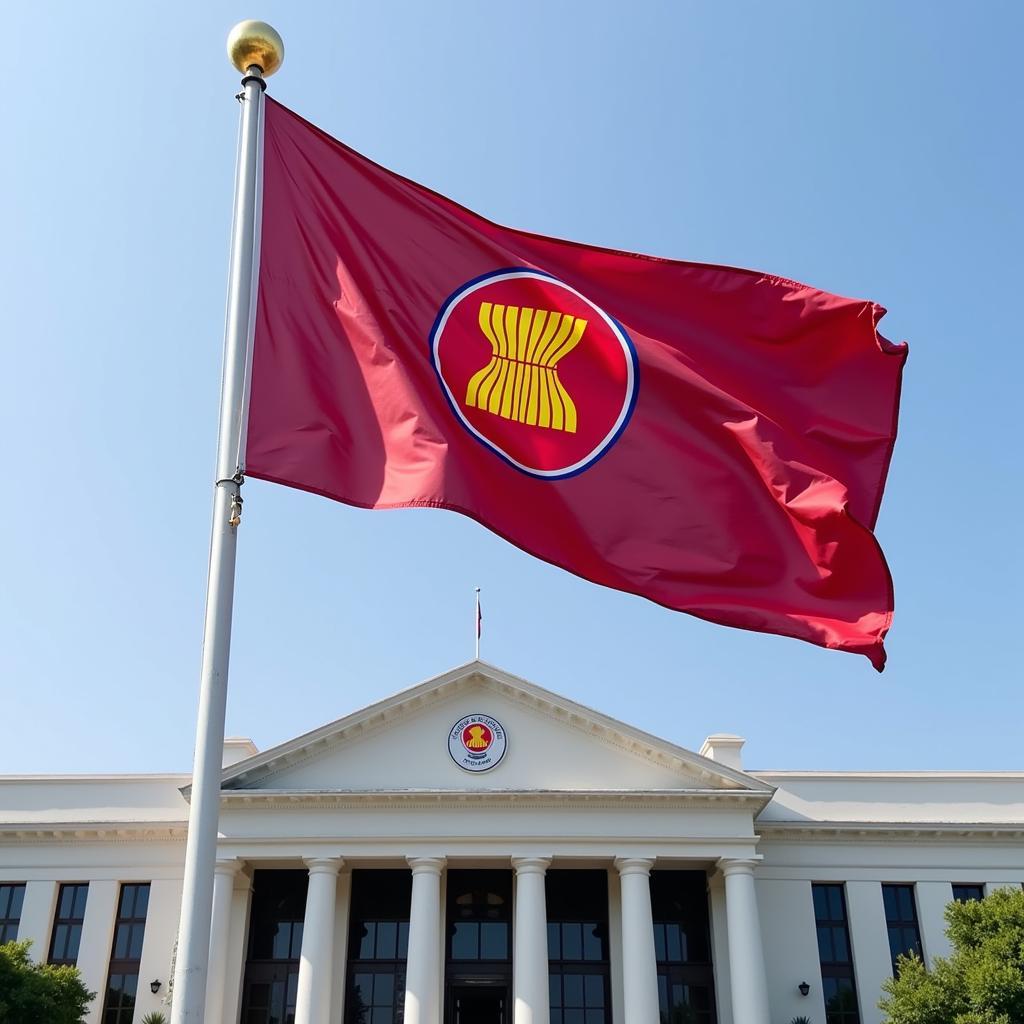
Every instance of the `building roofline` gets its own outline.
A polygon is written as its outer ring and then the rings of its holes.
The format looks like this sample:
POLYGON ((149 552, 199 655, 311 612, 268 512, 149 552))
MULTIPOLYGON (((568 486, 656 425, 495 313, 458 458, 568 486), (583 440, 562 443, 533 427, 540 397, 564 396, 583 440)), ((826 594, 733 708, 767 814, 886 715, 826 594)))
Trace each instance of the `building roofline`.
MULTIPOLYGON (((731 768, 603 713, 481 660, 475 659, 365 706, 345 716, 230 766, 221 772, 222 788, 241 788, 238 784, 268 777, 284 766, 323 750, 330 744, 344 739, 349 730, 373 727, 404 711, 418 708, 434 697, 439 697, 476 676, 492 684, 515 692, 521 699, 551 708, 569 719, 587 722, 597 736, 618 736, 647 756, 664 758, 682 765, 685 772, 724 783, 727 789, 755 791, 768 803, 774 788, 741 770, 731 768)), ((190 787, 185 785, 182 792, 188 800, 190 787)))
POLYGON ((757 778, 783 779, 836 780, 850 779, 859 781, 877 779, 932 781, 966 780, 975 781, 1024 781, 1024 771, 1008 770, 989 771, 981 770, 827 770, 769 770, 751 769, 746 772, 757 778))
POLYGON ((104 773, 4 774, 0 775, 0 784, 15 782, 45 782, 80 783, 118 781, 166 781, 178 783, 192 779, 190 772, 179 772, 177 773, 104 773))

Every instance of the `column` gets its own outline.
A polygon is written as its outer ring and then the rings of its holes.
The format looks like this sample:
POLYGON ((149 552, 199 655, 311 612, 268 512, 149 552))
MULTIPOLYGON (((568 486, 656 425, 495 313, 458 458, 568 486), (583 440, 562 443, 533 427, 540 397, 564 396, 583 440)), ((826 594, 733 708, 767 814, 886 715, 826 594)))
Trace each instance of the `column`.
POLYGON ((90 880, 77 967, 81 975, 81 980, 89 990, 99 993, 91 1003, 84 1019, 87 1024, 99 1024, 102 1013, 118 902, 121 884, 114 880, 90 880))
POLYGON ((445 863, 445 858, 421 857, 409 857, 408 862, 412 870, 412 890, 406 976, 404 1024, 439 1024, 440 1017, 441 929, 440 875, 445 863))
POLYGON ((619 858, 614 863, 620 874, 621 890, 622 948, 623 960, 623 984, 625 1007, 624 1024, 659 1024, 659 1010, 656 959, 650 891, 650 872, 654 862, 650 859, 638 858, 619 858))
POLYGON ((179 922, 183 884, 182 879, 152 878, 139 969, 139 984, 135 1007, 135 1020, 142 1020, 152 1012, 167 1014, 168 1006, 164 1001, 167 997, 171 980, 171 966, 179 922), (160 981, 158 993, 151 993, 150 983, 155 980, 160 981))
POLYGON ((45 963, 48 957, 52 923, 54 916, 58 891, 58 883, 52 880, 27 882, 17 935, 18 941, 30 940, 32 942, 31 957, 36 962, 45 963))
POLYGON ((770 1024, 770 1016, 764 959, 753 873, 757 860, 720 860, 719 865, 725 881, 727 931, 733 1016, 737 1024, 770 1024))
POLYGON ((924 962, 930 968, 936 956, 948 957, 952 951, 951 943, 945 933, 945 909, 952 900, 952 887, 949 881, 926 881, 915 883, 919 927, 922 941, 924 962))
POLYGON ((343 862, 340 858, 314 858, 306 860, 309 877, 297 987, 295 1024, 331 1024, 331 1000, 334 968, 333 955, 337 877, 343 862))
POLYGON ((512 863, 516 873, 513 972, 514 1024, 549 1024, 549 981, 545 884, 545 873, 551 858, 513 858, 512 863))
POLYGON ((345 1005, 347 973, 348 939, 352 884, 352 872, 346 868, 341 871, 338 877, 335 913, 334 961, 335 965, 332 992, 332 1005, 336 1024, 341 1024, 345 1019, 345 1005))
POLYGON ((858 880, 846 882, 846 897, 849 933, 853 952, 854 968, 860 1007, 861 1024, 881 1024, 884 1016, 877 1006, 875 995, 880 992, 882 982, 892 976, 892 970, 881 886, 879 881, 858 880))
POLYGON ((221 1021, 223 1014, 226 974, 234 883, 240 864, 237 860, 218 860, 215 865, 214 886, 205 1012, 206 1021, 221 1021))
POLYGON ((247 953, 252 892, 252 873, 243 869, 236 877, 232 900, 229 930, 228 949, 225 970, 224 996, 221 1020, 209 1024, 235 1024, 240 1018, 240 1007, 244 969, 247 953))

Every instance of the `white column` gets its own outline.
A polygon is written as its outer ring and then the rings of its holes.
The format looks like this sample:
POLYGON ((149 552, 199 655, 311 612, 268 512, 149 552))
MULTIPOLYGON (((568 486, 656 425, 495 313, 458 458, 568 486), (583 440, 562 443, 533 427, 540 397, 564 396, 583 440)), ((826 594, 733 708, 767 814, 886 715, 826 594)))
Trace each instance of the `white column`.
MULTIPOLYGON (((168 1007, 165 1001, 170 983, 174 945, 177 935, 182 894, 182 879, 153 878, 151 882, 139 971, 139 983, 135 1006, 135 1020, 142 1021, 148 1014, 156 1012, 166 1015, 168 1007), (152 993, 150 987, 151 981, 160 981, 158 993, 152 993)), ((97 1001, 102 1002, 102 998, 97 996, 97 1001)))
MULTIPOLYGON (((846 881, 846 897, 848 921, 857 990, 859 994, 880 992, 883 981, 892 977, 892 970, 881 886, 880 881, 846 881)), ((884 1016, 877 1006, 877 999, 861 995, 859 999, 861 1024, 881 1024, 884 1016)))
POLYGON ((337 878, 343 862, 340 858, 313 858, 306 861, 309 871, 309 877, 297 987, 295 1024, 330 1024, 334 964, 333 955, 337 878))
POLYGON ((650 859, 638 858, 619 858, 614 862, 620 874, 623 966, 623 984, 625 1007, 625 1024, 659 1024, 659 1012, 656 959, 650 891, 650 872, 654 862, 650 859))
POLYGON ((209 960, 206 996, 206 1021, 222 1021, 233 894, 235 878, 241 863, 236 860, 218 860, 215 865, 209 960))
POLYGON ((77 964, 82 981, 89 990, 99 993, 90 1005, 84 1017, 86 1024, 99 1024, 104 1001, 103 994, 106 990, 108 970, 121 883, 114 880, 91 880, 87 900, 77 964))
POLYGON ((930 968, 936 956, 948 957, 952 951, 951 943, 945 933, 945 909, 952 900, 952 887, 949 881, 925 881, 916 883, 915 891, 919 923, 925 964, 930 968))
POLYGON ((727 929, 733 1017, 737 1024, 770 1024, 770 1016, 765 967, 753 872, 757 860, 719 860, 719 866, 725 880, 727 929))
POLYGON ((332 991, 332 1003, 334 1014, 334 1021, 338 1024, 345 1020, 346 970, 348 951, 348 939, 352 882, 352 870, 345 869, 340 872, 338 879, 335 912, 334 955, 334 979, 332 991))
POLYGON ((1007 888, 1015 890, 1019 889, 1024 885, 1024 881, 1018 880, 1009 880, 1005 881, 989 881, 985 883, 985 896, 990 895, 998 889, 1007 888))
POLYGON ((51 931, 58 891, 58 882, 51 880, 44 881, 28 881, 26 888, 17 935, 18 941, 28 940, 32 942, 31 957, 36 962, 45 963, 48 956, 51 931))
POLYGON ((232 901, 229 931, 228 950, 225 969, 224 997, 221 1020, 209 1024, 236 1024, 240 1018, 240 1008, 244 970, 247 952, 252 891, 252 873, 242 870, 236 878, 232 901))
POLYGON ((514 1024, 550 1024, 545 873, 551 858, 513 858, 512 864, 516 872, 513 973, 514 1024))
POLYGON ((412 889, 408 951, 406 971, 406 989, 404 1019, 405 1024, 439 1024, 440 1017, 441 921, 440 876, 445 863, 444 858, 422 857, 411 857, 407 859, 412 871, 412 889))

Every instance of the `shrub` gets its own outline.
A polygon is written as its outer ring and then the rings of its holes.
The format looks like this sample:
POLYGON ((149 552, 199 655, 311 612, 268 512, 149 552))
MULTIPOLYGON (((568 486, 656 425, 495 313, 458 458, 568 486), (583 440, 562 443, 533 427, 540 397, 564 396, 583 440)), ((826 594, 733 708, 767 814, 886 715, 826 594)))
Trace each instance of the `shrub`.
POLYGON ((34 963, 29 956, 30 941, 0 944, 0 1021, 8 1024, 80 1024, 95 993, 90 993, 81 981, 77 968, 34 963))

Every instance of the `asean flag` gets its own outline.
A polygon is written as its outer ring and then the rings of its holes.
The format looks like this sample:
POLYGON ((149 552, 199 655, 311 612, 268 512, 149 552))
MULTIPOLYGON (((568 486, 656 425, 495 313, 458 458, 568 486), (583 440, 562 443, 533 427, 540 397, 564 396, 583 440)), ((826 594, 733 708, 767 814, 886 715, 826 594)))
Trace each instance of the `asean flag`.
POLYGON ((799 638, 819 645, 864 654, 881 670, 894 603, 890 575, 873 531, 895 438, 900 380, 907 351, 877 334, 882 308, 758 272, 660 259, 549 238, 499 226, 361 156, 270 99, 265 122, 261 248, 245 473, 365 508, 440 507, 463 513, 529 553, 589 580, 722 624, 799 638))

